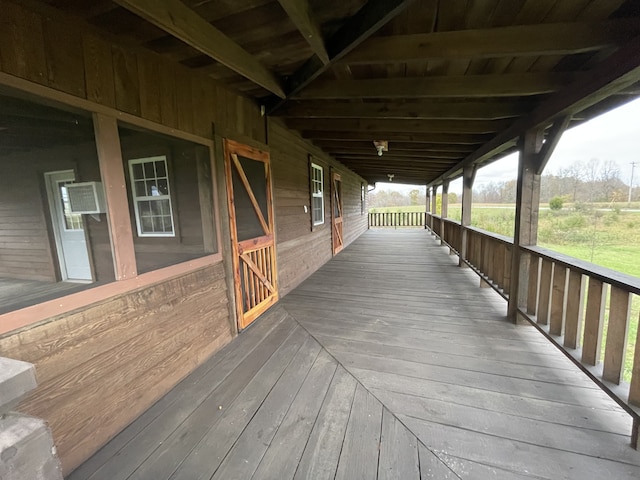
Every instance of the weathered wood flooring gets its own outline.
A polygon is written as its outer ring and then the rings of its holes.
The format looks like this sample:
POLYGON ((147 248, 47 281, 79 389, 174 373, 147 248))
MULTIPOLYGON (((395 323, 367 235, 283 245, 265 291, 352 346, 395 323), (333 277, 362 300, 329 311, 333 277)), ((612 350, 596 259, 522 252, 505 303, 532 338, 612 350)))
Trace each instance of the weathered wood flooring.
POLYGON ((490 289, 478 289, 478 279, 471 271, 458 268, 453 258, 424 231, 368 231, 151 408, 68 478, 72 480, 101 479, 438 479, 640 479, 640 453, 629 447, 630 418, 532 328, 506 323, 504 302, 490 289))
POLYGON ((46 282, 30 280, 24 280, 0 277, 0 314, 33 305, 94 286, 95 284, 78 283, 68 282, 46 282))

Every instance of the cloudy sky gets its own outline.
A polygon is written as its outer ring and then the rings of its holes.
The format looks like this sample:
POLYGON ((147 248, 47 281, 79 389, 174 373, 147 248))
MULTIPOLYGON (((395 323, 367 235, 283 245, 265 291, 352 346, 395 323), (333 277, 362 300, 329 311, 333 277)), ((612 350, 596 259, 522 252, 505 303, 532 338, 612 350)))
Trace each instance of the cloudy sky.
MULTIPOLYGON (((631 174, 631 162, 637 162, 634 177, 634 185, 640 185, 640 98, 614 110, 606 113, 592 120, 565 132, 546 168, 544 173, 556 173, 563 167, 577 161, 587 161, 594 158, 604 162, 610 160, 616 161, 619 165, 622 179, 625 183, 629 182, 631 174)), ((515 179, 517 174, 517 155, 510 155, 479 170, 474 185, 479 186, 492 181, 497 182, 515 179)), ((397 184, 393 185, 378 183, 377 189, 405 190, 397 184)), ((451 183, 450 191, 461 192, 461 180, 451 183)))

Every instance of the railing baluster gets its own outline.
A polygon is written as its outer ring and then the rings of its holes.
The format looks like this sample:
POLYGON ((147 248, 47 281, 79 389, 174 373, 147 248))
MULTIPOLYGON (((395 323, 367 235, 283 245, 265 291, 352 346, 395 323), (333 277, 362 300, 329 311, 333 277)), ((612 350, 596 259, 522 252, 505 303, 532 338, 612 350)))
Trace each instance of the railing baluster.
POLYGON ((565 292, 566 288, 567 268, 556 263, 554 269, 552 288, 551 307, 549 323, 549 333, 553 335, 562 335, 563 329, 565 292))
POLYGON ((537 311, 538 291, 539 287, 538 283, 540 263, 541 258, 533 254, 530 254, 529 279, 528 287, 527 310, 527 314, 535 315, 537 311))
POLYGON ((597 365, 600 360, 602 341, 604 311, 605 307, 607 291, 607 286, 603 282, 590 276, 588 284, 587 303, 586 311, 584 333, 583 339, 582 362, 589 365, 597 365))
POLYGON ((629 323, 630 301, 630 293, 616 286, 612 286, 611 291, 608 326, 604 360, 603 379, 614 383, 619 384, 622 377, 626 348, 629 323))
POLYGON ((567 292, 566 290, 567 299, 564 341, 564 346, 575 350, 579 344, 579 336, 581 329, 583 305, 584 301, 584 290, 585 284, 584 277, 580 272, 570 269, 569 274, 567 292))
POLYGON ((553 264, 550 260, 542 259, 542 266, 540 284, 539 302, 538 309, 537 322, 544 325, 548 325, 551 294, 553 264))

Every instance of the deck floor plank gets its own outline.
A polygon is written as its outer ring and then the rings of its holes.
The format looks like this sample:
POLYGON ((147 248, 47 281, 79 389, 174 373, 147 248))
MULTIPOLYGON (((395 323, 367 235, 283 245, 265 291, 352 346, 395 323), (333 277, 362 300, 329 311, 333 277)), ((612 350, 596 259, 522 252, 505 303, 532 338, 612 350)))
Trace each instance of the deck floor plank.
POLYGON ((193 409, 219 386, 235 369, 245 359, 264 341, 268 338, 271 345, 275 345, 278 339, 283 340, 297 325, 291 321, 283 323, 286 313, 278 309, 265 315, 264 320, 232 344, 225 345, 210 361, 203 364, 151 407, 98 452, 69 476, 67 480, 86 480, 92 478, 100 478, 109 474, 109 462, 115 462, 118 473, 113 476, 121 475, 126 471, 133 472, 140 462, 140 458, 150 455, 157 446, 157 438, 164 439, 186 419, 193 409), (134 443, 136 448, 126 448, 134 443))
POLYGON ((356 387, 356 380, 342 366, 338 367, 312 431, 307 442, 295 475, 294 480, 312 479, 323 480, 332 480, 335 476, 348 420, 351 410, 356 387))
POLYGON ((409 480, 420 480, 420 472, 418 452, 418 442, 416 437, 403 426, 386 408, 383 409, 382 426, 382 431, 380 445, 380 453, 378 467, 378 480, 394 480, 398 479, 409 480))
MULTIPOLYGON (((279 368, 284 369, 294 355, 301 347, 306 338, 305 334, 297 327, 283 342, 279 339, 271 336, 256 349, 253 354, 240 364, 234 371, 217 389, 195 408, 191 409, 189 416, 165 439, 161 440, 161 444, 148 456, 129 478, 134 479, 168 479, 201 440, 218 422, 226 412, 224 406, 229 405, 242 393, 254 378, 259 377, 262 382, 276 381, 277 375, 270 373, 272 369, 277 372, 279 368)), ((121 468, 115 467, 119 472, 121 468)))
POLYGON ((382 419, 382 404, 371 395, 362 385, 358 384, 356 390, 353 403, 335 478, 337 480, 364 480, 375 479, 377 475, 382 419))
MULTIPOLYGON (((287 412, 305 380, 312 371, 321 350, 320 345, 309 337, 272 389, 256 413, 235 443, 211 478, 213 480, 248 479, 252 477, 282 422, 287 412)), ((195 478, 192 474, 182 478, 195 478)), ((323 372, 321 364, 319 370, 323 372)))
POLYGON ((478 288, 478 277, 468 269, 459 268, 455 259, 424 230, 368 231, 289 294, 254 324, 160 401, 71 476, 70 480, 135 480, 287 479, 486 479, 640 479, 640 453, 628 446, 632 419, 532 327, 513 325, 506 320, 506 302, 491 289, 478 288))

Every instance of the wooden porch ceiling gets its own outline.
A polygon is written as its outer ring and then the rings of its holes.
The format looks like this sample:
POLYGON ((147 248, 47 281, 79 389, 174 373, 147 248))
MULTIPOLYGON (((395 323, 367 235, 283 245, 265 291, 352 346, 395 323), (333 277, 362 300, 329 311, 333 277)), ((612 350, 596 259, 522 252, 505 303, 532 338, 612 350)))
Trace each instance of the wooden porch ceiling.
POLYGON ((458 175, 465 163, 483 163, 514 149, 515 138, 530 127, 549 127, 557 118, 572 115, 574 125, 638 96, 640 78, 640 6, 636 0, 352 0, 164 0, 98 0, 90 3, 74 0, 39 0, 74 15, 141 48, 148 49, 216 79, 262 103, 271 116, 283 117, 286 123, 371 182, 383 180, 392 172, 397 182, 430 183, 458 175), (389 140, 389 154, 377 158, 372 140, 389 140), (410 142, 419 156, 405 154, 410 142))

